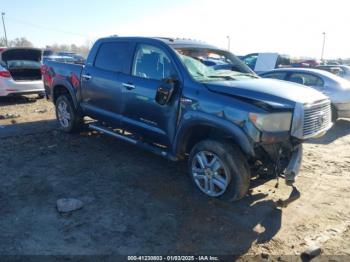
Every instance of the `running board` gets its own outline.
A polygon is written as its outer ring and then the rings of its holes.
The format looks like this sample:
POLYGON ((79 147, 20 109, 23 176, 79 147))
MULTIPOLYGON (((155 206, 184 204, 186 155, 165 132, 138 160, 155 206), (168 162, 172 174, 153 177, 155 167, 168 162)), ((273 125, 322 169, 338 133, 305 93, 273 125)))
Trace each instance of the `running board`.
POLYGON ((92 123, 88 125, 90 129, 92 129, 111 136, 122 140, 127 142, 138 146, 148 151, 150 151, 156 154, 169 159, 174 160, 178 160, 172 156, 165 151, 157 147, 144 142, 140 141, 134 139, 118 133, 107 127, 99 125, 98 123, 92 123))
POLYGON ((113 131, 108 128, 101 126, 98 125, 94 123, 93 124, 89 124, 89 128, 100 132, 123 140, 133 144, 137 144, 138 142, 138 141, 122 135, 117 133, 113 131))

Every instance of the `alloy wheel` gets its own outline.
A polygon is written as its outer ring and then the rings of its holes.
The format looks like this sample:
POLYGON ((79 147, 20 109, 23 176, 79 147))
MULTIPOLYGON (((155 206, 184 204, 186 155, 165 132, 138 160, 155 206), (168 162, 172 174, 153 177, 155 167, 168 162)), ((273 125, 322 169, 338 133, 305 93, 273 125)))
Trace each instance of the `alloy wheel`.
POLYGON ((69 127, 70 122, 71 120, 71 116, 67 103, 64 101, 59 101, 57 108, 58 119, 62 127, 66 128, 69 127))
POLYGON ((196 184, 201 191, 209 196, 213 197, 217 197, 221 195, 225 192, 230 181, 227 168, 223 163, 221 159, 215 154, 211 152, 205 151, 198 151, 195 155, 191 164, 192 174, 194 180, 196 184))

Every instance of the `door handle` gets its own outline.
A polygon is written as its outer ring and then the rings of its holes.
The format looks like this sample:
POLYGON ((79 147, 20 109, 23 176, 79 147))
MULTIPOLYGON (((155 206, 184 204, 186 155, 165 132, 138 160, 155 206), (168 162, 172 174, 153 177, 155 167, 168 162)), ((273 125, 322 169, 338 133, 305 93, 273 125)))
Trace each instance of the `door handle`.
POLYGON ((84 74, 83 73, 82 78, 87 81, 91 79, 92 77, 92 76, 88 74, 84 74))
POLYGON ((127 90, 131 90, 135 89, 135 86, 133 84, 129 83, 122 83, 122 84, 127 90))

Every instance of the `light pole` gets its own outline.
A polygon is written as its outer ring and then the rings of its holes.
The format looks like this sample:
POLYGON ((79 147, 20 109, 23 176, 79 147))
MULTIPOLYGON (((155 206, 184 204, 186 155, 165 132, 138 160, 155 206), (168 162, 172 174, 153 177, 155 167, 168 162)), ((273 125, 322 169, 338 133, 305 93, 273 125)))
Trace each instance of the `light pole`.
POLYGON ((5 12, 3 12, 1 13, 2 17, 3 28, 4 30, 5 42, 6 48, 8 46, 8 42, 7 37, 6 28, 4 20, 5 12))
POLYGON ((228 46, 228 51, 230 51, 230 36, 227 36, 228 46))
POLYGON ((323 62, 324 52, 326 37, 326 32, 321 33, 323 34, 323 42, 322 49, 321 58, 321 62, 323 62))

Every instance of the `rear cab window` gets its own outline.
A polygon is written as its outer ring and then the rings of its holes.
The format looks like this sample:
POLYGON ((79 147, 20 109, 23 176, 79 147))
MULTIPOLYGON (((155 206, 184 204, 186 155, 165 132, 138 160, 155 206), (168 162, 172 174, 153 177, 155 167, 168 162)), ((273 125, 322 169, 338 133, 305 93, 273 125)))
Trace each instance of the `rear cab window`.
POLYGON ((131 60, 132 60, 133 44, 129 42, 124 41, 116 42, 106 42, 101 44, 99 48, 94 62, 94 66, 99 69, 115 72, 119 73, 130 74, 131 60))

